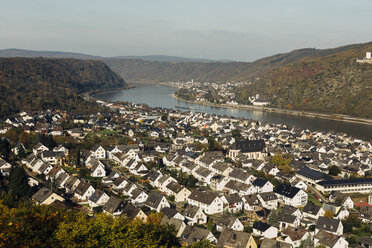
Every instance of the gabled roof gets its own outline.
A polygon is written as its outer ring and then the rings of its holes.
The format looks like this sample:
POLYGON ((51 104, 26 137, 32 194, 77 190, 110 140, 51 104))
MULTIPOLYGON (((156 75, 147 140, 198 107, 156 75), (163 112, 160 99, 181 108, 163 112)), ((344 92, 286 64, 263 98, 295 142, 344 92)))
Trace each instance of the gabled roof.
POLYGON ((96 203, 98 202, 101 197, 105 194, 104 192, 100 190, 97 190, 90 196, 89 201, 96 203))
POLYGON ((198 241, 205 240, 211 232, 208 230, 201 228, 187 225, 182 234, 181 237, 187 244, 190 244, 198 241))
POLYGON ((252 185, 259 187, 263 187, 268 181, 269 180, 258 178, 254 181, 253 181, 252 185))
POLYGON ((53 193, 54 192, 49 189, 45 187, 43 187, 32 196, 32 199, 38 202, 39 203, 41 203, 45 201, 49 196, 53 194, 53 193))
POLYGON ((289 236, 292 241, 294 241, 301 240, 307 232, 305 229, 301 228, 297 228, 290 226, 288 226, 282 233, 285 235, 289 236))
POLYGON ((198 211, 199 211, 200 207, 195 206, 191 205, 188 205, 184 211, 183 210, 183 215, 190 218, 194 218, 198 211))
POLYGON ((226 247, 243 248, 247 247, 247 244, 250 238, 251 238, 251 234, 244 232, 233 231, 228 229, 224 229, 221 233, 217 244, 217 247, 226 247))
POLYGON ((335 235, 331 233, 324 231, 320 230, 314 237, 314 239, 318 239, 318 243, 321 244, 325 245, 327 247, 335 247, 335 246, 337 242, 340 238, 340 236, 335 235))
POLYGON ((322 207, 317 206, 314 204, 310 202, 308 202, 305 206, 303 210, 304 213, 307 213, 313 215, 317 215, 321 208, 322 207))
POLYGON ((124 204, 121 199, 117 198, 118 197, 111 196, 106 204, 103 208, 106 211, 112 213, 116 212, 119 208, 124 206, 124 204))
POLYGON ((146 205, 156 209, 159 205, 161 201, 164 196, 164 195, 160 193, 155 191, 151 191, 149 194, 147 199, 145 203, 146 205))
POLYGON ((196 189, 190 194, 189 199, 199 202, 209 205, 218 197, 217 193, 215 193, 211 191, 203 191, 196 189))
POLYGON ((122 213, 123 214, 124 214, 129 218, 127 219, 133 220, 138 214, 141 210, 138 208, 130 204, 127 204, 124 209, 122 213))
POLYGON ((319 217, 317 222, 316 225, 316 229, 332 232, 336 232, 338 227, 340 224, 342 225, 340 220, 336 219, 331 219, 324 217, 319 217))
POLYGON ((301 189, 297 188, 298 187, 293 187, 289 185, 281 184, 273 191, 276 193, 282 195, 286 197, 291 198, 295 197, 297 194, 301 189))
POLYGON ((272 226, 264 222, 258 221, 259 222, 255 222, 253 225, 253 228, 262 232, 264 232, 272 226))
POLYGON ((232 149, 237 150, 239 150, 244 153, 253 152, 259 152, 263 151, 266 146, 264 140, 240 140, 242 141, 237 141, 233 144, 232 149))

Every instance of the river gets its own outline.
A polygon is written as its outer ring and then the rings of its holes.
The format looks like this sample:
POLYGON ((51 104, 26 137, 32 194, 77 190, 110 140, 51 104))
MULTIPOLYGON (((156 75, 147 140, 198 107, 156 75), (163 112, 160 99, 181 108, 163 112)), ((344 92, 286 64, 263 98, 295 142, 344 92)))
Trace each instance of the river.
POLYGON ((188 107, 186 108, 193 107, 192 111, 199 112, 203 112, 211 114, 225 115, 250 119, 257 120, 264 122, 279 124, 279 123, 291 126, 296 126, 313 131, 332 131, 345 133, 351 136, 365 140, 372 140, 372 125, 361 124, 332 120, 299 116, 287 114, 271 112, 229 108, 209 106, 202 105, 184 102, 176 99, 171 96, 177 89, 172 87, 152 84, 150 85, 140 85, 140 84, 134 88, 115 92, 103 93, 94 96, 99 99, 113 101, 126 101, 136 103, 144 103, 152 107, 159 107, 175 109, 175 106, 188 107))

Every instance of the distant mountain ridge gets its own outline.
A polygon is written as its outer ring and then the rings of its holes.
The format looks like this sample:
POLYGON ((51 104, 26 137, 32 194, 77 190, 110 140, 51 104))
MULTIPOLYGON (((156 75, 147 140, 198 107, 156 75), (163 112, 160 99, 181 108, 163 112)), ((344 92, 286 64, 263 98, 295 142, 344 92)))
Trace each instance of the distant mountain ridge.
POLYGON ((91 55, 86 54, 69 52, 53 51, 37 51, 21 49, 12 48, 10 49, 6 49, 0 50, 0 57, 24 57, 31 58, 35 57, 56 58, 68 58, 97 60, 110 59, 137 59, 145 61, 173 62, 202 62, 206 63, 211 62, 230 62, 233 60, 219 60, 196 58, 191 58, 174 56, 158 55, 136 56, 121 56, 107 57, 91 55))

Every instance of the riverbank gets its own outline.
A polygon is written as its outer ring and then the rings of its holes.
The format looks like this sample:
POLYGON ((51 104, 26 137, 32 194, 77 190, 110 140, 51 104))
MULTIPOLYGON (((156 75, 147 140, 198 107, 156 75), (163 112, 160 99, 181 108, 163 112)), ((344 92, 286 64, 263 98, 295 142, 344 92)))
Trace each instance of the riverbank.
MULTIPOLYGON (((372 119, 359 118, 345 115, 335 114, 324 114, 320 113, 292 110, 283 109, 270 107, 261 106, 245 105, 244 106, 240 105, 218 104, 206 102, 201 102, 186 100, 179 97, 174 94, 171 94, 172 97, 180 101, 188 102, 189 103, 203 105, 207 106, 225 108, 250 110, 254 111, 271 112, 277 113, 288 114, 296 116, 301 116, 313 118, 318 118, 330 120, 340 121, 359 124, 368 125, 372 125, 372 119)), ((166 86, 178 88, 178 87, 168 83, 157 83, 166 86)))

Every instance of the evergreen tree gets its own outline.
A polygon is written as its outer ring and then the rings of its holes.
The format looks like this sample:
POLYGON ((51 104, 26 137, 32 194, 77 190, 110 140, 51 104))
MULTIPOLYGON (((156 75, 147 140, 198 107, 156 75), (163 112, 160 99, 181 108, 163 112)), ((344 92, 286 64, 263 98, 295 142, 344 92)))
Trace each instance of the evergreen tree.
POLYGON ((13 203, 29 198, 32 194, 32 190, 29 184, 28 183, 28 176, 23 167, 19 166, 15 166, 10 176, 9 188, 8 195, 8 200, 13 203))

